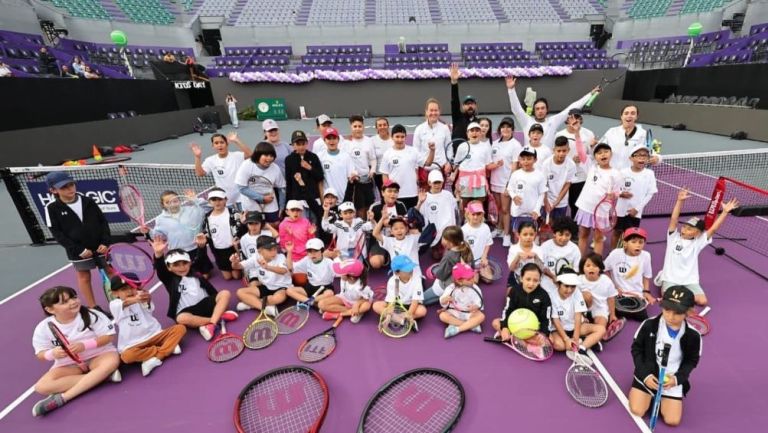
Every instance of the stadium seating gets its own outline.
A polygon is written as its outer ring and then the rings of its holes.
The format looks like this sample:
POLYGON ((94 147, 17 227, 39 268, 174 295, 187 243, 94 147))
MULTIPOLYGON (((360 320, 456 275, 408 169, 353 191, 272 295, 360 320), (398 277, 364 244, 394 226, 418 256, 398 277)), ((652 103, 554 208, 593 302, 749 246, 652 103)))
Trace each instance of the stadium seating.
POLYGON ((362 24, 364 20, 365 7, 363 7, 361 0, 313 0, 309 15, 307 22, 308 25, 349 25, 362 24))
POLYGON ((72 16, 82 18, 107 20, 112 18, 102 5, 98 0, 51 0, 52 5, 65 10, 72 16))
POLYGON ((497 18, 487 0, 437 0, 440 10, 442 23, 451 24, 481 23, 488 22, 496 22, 497 18))
POLYGON ((531 21, 545 23, 558 23, 562 21, 560 16, 549 2, 538 0, 497 0, 510 21, 527 23, 531 21))
POLYGON ((427 0, 376 0, 375 18, 375 22, 379 23, 396 24, 408 24, 412 16, 417 24, 432 24, 432 17, 427 0))
POLYGON ((702 13, 709 12, 715 10, 724 6, 727 0, 686 0, 681 10, 680 14, 697 13, 702 13))
POLYGON ((147 24, 166 25, 172 24, 175 20, 175 16, 162 5, 159 0, 114 0, 130 20, 134 22, 147 24))
POLYGON ((239 26, 263 26, 267 25, 278 26, 285 26, 294 24, 296 19, 296 14, 300 7, 302 2, 301 0, 248 0, 242 7, 241 11, 234 20, 230 17, 228 24, 239 26))

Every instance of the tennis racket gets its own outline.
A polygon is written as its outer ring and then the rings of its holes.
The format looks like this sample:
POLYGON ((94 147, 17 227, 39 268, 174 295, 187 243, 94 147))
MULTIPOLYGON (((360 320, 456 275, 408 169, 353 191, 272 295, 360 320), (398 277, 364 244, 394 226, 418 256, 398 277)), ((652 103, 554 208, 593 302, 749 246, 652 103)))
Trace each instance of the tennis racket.
POLYGON ((435 280, 436 278, 433 272, 435 268, 439 265, 439 263, 435 263, 431 265, 425 270, 425 275, 427 279, 431 280, 435 280))
POLYGON ((568 393, 579 403, 587 407, 594 408, 600 407, 606 403, 608 396, 608 390, 606 382, 601 375, 597 372, 584 360, 585 356, 578 353, 578 346, 574 344, 572 348, 573 352, 573 362, 566 374, 565 380, 568 393))
POLYGON ((302 342, 298 349, 298 357, 302 362, 313 363, 318 362, 330 356, 336 348, 336 329, 343 320, 343 316, 339 316, 331 327, 321 333, 314 336, 302 342))
POLYGON ((121 186, 118 191, 120 208, 130 218, 140 226, 145 226, 145 210, 143 198, 136 186, 129 184, 121 186))
POLYGON ((595 229, 599 230, 605 234, 607 234, 611 232, 615 226, 617 221, 617 215, 615 206, 616 204, 615 200, 611 198, 606 194, 598 203, 595 207, 593 213, 595 229))
POLYGON ((573 266, 571 262, 567 259, 565 257, 561 257, 556 261, 553 270, 556 276, 557 275, 565 268, 573 269, 573 266))
POLYGON ((468 152, 461 155, 459 155, 459 148, 461 144, 468 141, 462 138, 456 138, 445 144, 444 148, 447 160, 453 168, 457 166, 468 156, 468 152), (455 157, 460 156, 459 160, 455 157))
POLYGON ((124 243, 118 243, 110 246, 106 254, 106 260, 111 269, 127 283, 134 288, 142 287, 152 280, 155 274, 154 261, 152 257, 147 252, 135 245, 124 243))
POLYGON ((554 353, 554 349, 548 337, 541 333, 535 330, 529 330, 537 335, 526 340, 520 339, 510 334, 510 340, 505 342, 498 338, 488 337, 484 338, 485 341, 503 345, 513 350, 520 355, 527 359, 538 362, 545 361, 551 358, 554 353), (536 344, 537 340, 543 344, 536 344))
POLYGON ((671 344, 666 343, 663 348, 659 373, 658 380, 658 386, 654 398, 649 422, 649 426, 652 432, 655 429, 658 419, 663 391, 663 386, 665 379, 669 355, 671 348, 671 344))
POLYGON ((313 370, 302 366, 286 366, 269 371, 253 380, 241 391, 236 400, 234 411, 234 423, 238 433, 286 432, 317 433, 323 424, 329 403, 329 393, 325 380, 313 370))
POLYGON ((459 287, 454 287, 454 288, 451 294, 451 301, 446 308, 464 313, 470 313, 470 308, 462 308, 462 305, 467 306, 477 306, 478 310, 482 310, 484 306, 483 297, 479 290, 473 286, 463 286, 459 287))
POLYGON ((263 197, 262 201, 257 201, 261 212, 264 213, 266 207, 268 203, 263 202, 265 201, 263 200, 269 196, 276 200, 274 186, 270 179, 262 176, 252 176, 249 180, 247 185, 249 189, 255 192, 263 197))
POLYGON ((488 223, 494 227, 498 227, 499 223, 499 211, 497 203, 494 195, 487 186, 486 189, 486 196, 488 200, 488 223))
POLYGON ((626 323, 626 318, 620 318, 611 322, 610 322, 606 328, 606 331, 602 338, 602 341, 608 341, 615 337, 625 327, 626 323))
POLYGON ((102 288, 105 295, 106 299, 110 302, 116 298, 112 295, 111 285, 110 276, 109 276, 107 260, 104 255, 94 255, 93 259, 98 269, 102 284, 102 288))
POLYGON ((410 333, 413 323, 407 316, 408 311, 400 299, 399 292, 399 279, 395 279, 395 301, 389 304, 386 309, 382 312, 379 322, 379 331, 392 338, 402 338, 406 336, 410 333))
POLYGON ((219 363, 226 362, 236 358, 244 351, 245 346, 241 337, 232 333, 226 332, 225 321, 221 320, 220 325, 221 329, 220 333, 210 344, 208 348, 208 356, 209 360, 219 363))
POLYGON ((62 331, 50 320, 47 324, 57 344, 66 354, 80 369, 84 373, 88 373, 89 369, 88 365, 79 357, 79 355, 73 352, 69 343, 66 337, 62 331))
POLYGON ((265 297, 262 303, 262 309, 259 315, 247 328, 243 335, 244 344, 247 348, 256 350, 265 348, 272 344, 278 335, 278 326, 265 312, 268 305, 267 299, 265 297))
POLYGON ((279 313, 275 319, 279 335, 286 335, 294 333, 301 329, 306 323, 309 317, 309 307, 302 303, 297 303, 295 306, 284 309, 279 313))
POLYGON ((631 295, 617 295, 615 303, 615 307, 617 311, 625 313, 637 313, 641 311, 645 310, 648 304, 647 300, 643 297, 631 295))
POLYGON ((592 95, 590 97, 585 104, 584 107, 588 108, 592 105, 595 100, 610 84, 614 83, 624 77, 624 75, 627 73, 625 72, 613 78, 610 78, 603 76, 599 85, 599 91, 592 95))
POLYGON ((704 317, 711 309, 708 305, 698 314, 692 315, 687 317, 686 320, 689 326, 695 329, 703 336, 707 335, 711 330, 711 326, 709 321, 704 317))
POLYGON ((482 281, 488 283, 492 283, 502 278, 503 274, 501 266, 498 262, 493 259, 489 257, 487 260, 487 265, 483 265, 480 258, 473 262, 473 268, 478 271, 479 274, 482 281))
POLYGON ((357 433, 427 432, 450 432, 458 422, 463 412, 465 397, 463 386, 454 376, 445 371, 431 368, 421 368, 405 372, 394 378, 378 389, 368 402, 362 415, 357 429, 357 433))
POLYGON ((547 214, 545 219, 538 218, 540 222, 538 230, 538 244, 540 245, 554 237, 554 233, 552 228, 550 224, 550 214, 547 214))

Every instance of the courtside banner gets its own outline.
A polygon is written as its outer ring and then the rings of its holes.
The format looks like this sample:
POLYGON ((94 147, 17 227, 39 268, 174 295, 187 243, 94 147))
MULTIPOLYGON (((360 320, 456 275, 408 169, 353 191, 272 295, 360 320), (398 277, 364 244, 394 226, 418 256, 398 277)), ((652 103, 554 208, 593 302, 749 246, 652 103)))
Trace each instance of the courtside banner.
MULTIPOLYGON (((119 206, 118 183, 112 179, 98 179, 94 180, 80 180, 76 181, 77 192, 94 200, 104 214, 107 221, 111 223, 130 222, 129 217, 122 212, 119 206)), ((26 182, 40 216, 45 215, 45 206, 56 198, 49 190, 46 182, 26 182)))

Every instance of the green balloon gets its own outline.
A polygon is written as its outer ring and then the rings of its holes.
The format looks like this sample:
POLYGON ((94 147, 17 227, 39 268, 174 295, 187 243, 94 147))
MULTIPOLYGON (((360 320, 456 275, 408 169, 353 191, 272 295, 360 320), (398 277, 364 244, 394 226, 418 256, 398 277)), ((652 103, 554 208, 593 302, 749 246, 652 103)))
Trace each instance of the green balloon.
POLYGON ((110 33, 110 35, 111 41, 116 45, 120 46, 124 46, 127 45, 127 37, 125 33, 123 31, 119 30, 115 30, 110 33))
POLYGON ((689 26, 687 30, 688 36, 692 37, 696 37, 700 35, 702 31, 703 27, 701 23, 697 22, 695 22, 689 26))

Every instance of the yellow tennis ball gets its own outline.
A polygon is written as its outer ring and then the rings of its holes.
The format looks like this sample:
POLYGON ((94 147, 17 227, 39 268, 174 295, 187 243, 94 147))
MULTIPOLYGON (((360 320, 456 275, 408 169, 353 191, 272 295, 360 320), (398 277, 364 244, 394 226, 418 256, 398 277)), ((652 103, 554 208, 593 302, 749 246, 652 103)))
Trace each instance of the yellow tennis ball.
POLYGON ((673 378, 674 377, 670 374, 665 374, 664 382, 663 384, 665 385, 669 383, 673 378))
POLYGON ((508 318, 507 326, 509 331, 519 339, 527 339, 533 337, 540 324, 538 318, 530 309, 520 308, 513 311, 508 318))

